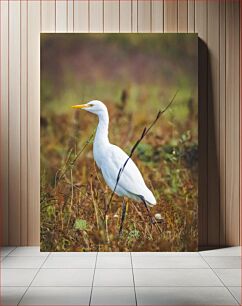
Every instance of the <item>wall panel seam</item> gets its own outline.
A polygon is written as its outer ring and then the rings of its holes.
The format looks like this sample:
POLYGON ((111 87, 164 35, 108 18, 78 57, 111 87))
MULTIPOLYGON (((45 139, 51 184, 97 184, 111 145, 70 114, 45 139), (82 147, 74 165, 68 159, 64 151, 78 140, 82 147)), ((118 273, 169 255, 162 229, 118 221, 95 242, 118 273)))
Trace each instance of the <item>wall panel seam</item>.
MULTIPOLYGON (((10 90, 9 81, 10 81, 9 74, 10 71, 9 66, 9 46, 10 48, 9 39, 9 32, 10 34, 9 27, 9 16, 10 18, 9 9, 9 1, 7 2, 8 4, 8 155, 10 151, 9 138, 10 135, 9 130, 10 130, 9 117, 10 110, 9 103, 9 94, 10 90)), ((10 194, 9 185, 10 187, 9 172, 8 175, 8 234, 9 232, 8 239, 9 243, 10 241, 9 237, 10 235, 10 229, 11 231, 10 225, 9 208, 10 201, 9 200, 9 192, 10 194)), ((9 171, 9 156, 8 158, 8 173, 9 171)))
MULTIPOLYGON (((22 152, 21 148, 22 144, 21 140, 22 136, 22 85, 22 80, 21 76, 22 68, 22 50, 21 46, 22 34, 22 12, 21 7, 22 3, 20 1, 20 43, 19 41, 20 47, 20 87, 20 191, 22 191, 22 182, 21 178, 22 162, 22 152)), ((22 245, 22 230, 21 226, 22 214, 22 197, 20 193, 20 245, 22 245)))
MULTIPOLYGON (((241 127, 241 87, 241 72, 242 74, 241 67, 241 51, 240 49, 239 56, 239 97, 240 101, 239 106, 239 128, 241 127)), ((241 48, 241 8, 241 1, 239 1, 239 47, 241 48)), ((241 201, 239 204, 239 241, 240 243, 241 235, 241 201)), ((241 171, 241 129, 239 129, 239 137, 240 142, 239 151, 239 168, 241 171)), ((241 186, 241 175, 239 172, 239 186, 241 186)), ((239 187, 239 199, 241 199, 241 190, 239 187)))
MULTIPOLYGON (((27 86, 26 95, 26 100, 27 106, 26 104, 27 118, 27 123, 26 121, 27 129, 26 128, 27 136, 27 217, 29 214, 29 196, 28 198, 29 190, 29 183, 28 185, 29 179, 29 175, 28 170, 29 166, 28 161, 29 163, 29 152, 28 148, 29 144, 29 137, 28 139, 29 132, 28 134, 29 127, 28 122, 29 124, 29 111, 28 113, 29 107, 29 98, 28 94, 29 90, 28 83, 28 75, 29 77, 28 71, 29 67, 28 62, 28 54, 29 56, 28 47, 28 36, 29 32, 28 23, 28 0, 26 4, 27 6, 27 11, 26 15, 27 21, 26 23, 27 27, 26 32, 27 30, 27 44, 26 48, 27 56, 27 67, 26 71, 27 75, 27 79, 26 88, 27 86)), ((29 222, 27 222, 27 243, 28 245, 29 237, 29 232, 28 225, 29 227, 29 222)), ((41 8, 40 11, 41 13, 41 8)))
MULTIPOLYGON (((225 82, 224 95, 225 93, 224 102, 224 111, 226 115, 227 95, 226 81, 227 79, 227 64, 226 62, 227 56, 226 40, 227 32, 226 22, 227 23, 226 17, 227 19, 226 8, 226 0, 224 4, 224 8, 225 12, 224 11, 225 28, 224 30, 225 34, 224 52, 225 64, 224 62, 225 68, 224 67, 225 73, 225 82)), ((227 242, 226 235, 226 208, 227 210, 226 204, 226 200, 227 196, 226 193, 226 189, 225 187, 224 194, 225 203, 224 212, 225 216, 224 217, 224 243, 226 246, 226 240, 227 242)), ((224 177, 225 185, 226 187, 226 182, 227 178, 226 174, 227 168, 226 163, 227 159, 226 154, 226 137, 224 137, 224 144, 225 148, 224 153, 224 177)), ((226 123, 226 116, 225 119, 224 125, 225 135, 226 135, 227 128, 226 123)))

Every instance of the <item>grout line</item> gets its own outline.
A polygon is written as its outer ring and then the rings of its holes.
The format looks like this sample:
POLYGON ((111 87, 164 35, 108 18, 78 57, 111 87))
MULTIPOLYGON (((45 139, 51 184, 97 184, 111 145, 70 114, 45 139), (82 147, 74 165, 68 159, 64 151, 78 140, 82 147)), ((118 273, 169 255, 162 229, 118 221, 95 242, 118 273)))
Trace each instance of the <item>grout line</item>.
MULTIPOLYGON (((50 255, 48 254, 44 255, 46 256, 40 255, 9 255, 5 257, 17 258, 21 258, 23 257, 26 258, 31 258, 35 257, 39 258, 40 257, 44 258, 50 255)), ((59 256, 58 258, 60 258, 59 256)))
POLYGON ((213 272, 223 285, 223 287, 225 287, 229 293, 234 299, 237 303, 238 302, 234 295, 233 295, 229 289, 222 280, 216 272, 205 259, 205 257, 204 259, 201 255, 201 257, 208 265, 213 272))
MULTIPOLYGON (((233 291, 230 291, 229 287, 225 286, 227 287, 226 288, 236 301, 236 303, 237 301, 239 305, 241 305, 241 301, 237 300, 237 299, 232 292, 233 291)), ((236 287, 242 288, 239 286, 235 286, 236 287)), ((234 286, 230 286, 230 287, 234 287, 234 286)), ((240 291, 241 291, 241 290, 240 289, 240 291)))
MULTIPOLYGON (((172 270, 196 270, 208 270, 212 269, 208 267, 206 268, 186 268, 188 267, 180 268, 162 268, 158 267, 154 268, 134 268, 132 269, 132 267, 128 268, 96 268, 92 267, 86 268, 77 268, 79 267, 65 268, 60 267, 56 268, 40 268, 43 270, 93 270, 91 269, 99 270, 172 270)), ((2 268, 2 270, 27 270, 40 269, 35 267, 23 268, 25 267, 18 268, 12 267, 14 268, 2 268)), ((217 270, 241 270, 238 268, 214 268, 217 270)))
POLYGON ((8 257, 6 256, 2 256, 1 255, 2 259, 0 262, 0 269, 3 269, 2 266, 3 261, 8 257))
POLYGON ((40 266, 32 280, 29 285, 29 287, 28 285, 25 291, 17 305, 19 305, 26 294, 28 290, 32 284, 39 272, 49 257, 50 255, 50 253, 49 253, 43 262, 40 266))
MULTIPOLYGON (((140 286, 134 286, 137 288, 228 288, 225 286, 214 286, 207 286, 203 285, 197 286, 199 285, 193 286, 189 285, 191 286, 186 285, 182 286, 176 285, 155 285, 151 286, 147 285, 144 285, 140 286)), ((39 286, 31 286, 31 288, 91 288, 91 286, 85 285, 80 286, 74 285, 63 286, 59 285, 44 285, 46 286, 43 285, 39 286)), ((97 285, 99 286, 93 286, 96 288, 133 288, 133 286, 118 286, 120 285, 114 286, 103 286, 97 285)), ((27 287, 25 286, 0 286, 3 287, 7 287, 12 288, 18 287, 16 288, 27 287)), ((230 287, 234 287, 236 288, 240 286, 228 286, 230 287)), ((4 306, 6 305, 2 305, 0 306, 4 306)), ((148 305, 146 306, 150 306, 152 305, 148 305)), ((213 306, 217 306, 218 305, 214 305, 213 306)), ((208 306, 212 306, 212 305, 210 305, 208 306)), ((228 305, 226 306, 231 306, 229 305, 228 305)))
POLYGON ((237 257, 241 257, 241 255, 240 254, 236 255, 215 255, 217 254, 213 255, 209 255, 203 254, 205 255, 201 254, 200 255, 201 257, 212 258, 217 257, 218 258, 222 258, 237 257))
POLYGON ((97 263, 98 251, 96 254, 95 264, 94 268, 93 277, 91 289, 89 301, 89 306, 91 305, 92 296, 93 288, 94 281, 96 268, 97 263))
POLYGON ((134 275, 134 271, 132 257, 132 253, 130 252, 131 265, 132 269, 133 283, 134 292, 135 298, 135 302, 137 306, 137 299, 136 288, 134 275))
MULTIPOLYGON (((12 249, 7 255, 3 256, 0 256, 5 258, 8 257, 15 249, 16 251, 17 247, 13 247, 13 251, 12 249)), ((2 246, 1 249, 3 248, 2 246)))

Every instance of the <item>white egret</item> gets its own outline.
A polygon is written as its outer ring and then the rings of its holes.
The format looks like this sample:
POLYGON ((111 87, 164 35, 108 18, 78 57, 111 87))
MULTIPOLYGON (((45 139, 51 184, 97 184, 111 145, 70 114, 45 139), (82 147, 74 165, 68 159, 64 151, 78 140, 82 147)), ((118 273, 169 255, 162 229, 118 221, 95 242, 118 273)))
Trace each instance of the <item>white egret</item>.
MULTIPOLYGON (((94 100, 85 104, 72 106, 73 108, 85 110, 98 116, 99 122, 97 128, 93 145, 93 151, 94 159, 98 167, 101 171, 105 181, 112 191, 114 191, 119 197, 127 197, 138 202, 143 202, 149 214, 149 210, 147 206, 152 206, 156 205, 156 200, 151 190, 147 187, 141 174, 138 168, 131 158, 129 159, 122 172, 117 183, 117 178, 121 169, 129 157, 122 149, 117 146, 110 143, 108 135, 109 121, 109 117, 107 107, 100 101, 94 100)), ((125 202, 123 201, 121 225, 120 226, 120 233, 121 235, 125 215, 126 207, 125 202)))

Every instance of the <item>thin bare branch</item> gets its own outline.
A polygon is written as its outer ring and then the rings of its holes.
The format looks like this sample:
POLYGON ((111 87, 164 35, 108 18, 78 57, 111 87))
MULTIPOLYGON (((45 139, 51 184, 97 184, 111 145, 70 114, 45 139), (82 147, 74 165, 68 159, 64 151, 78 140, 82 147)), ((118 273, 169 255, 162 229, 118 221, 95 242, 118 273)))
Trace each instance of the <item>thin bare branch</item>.
POLYGON ((140 143, 143 139, 149 132, 156 123, 161 116, 163 114, 164 114, 174 101, 176 97, 179 90, 177 90, 173 97, 167 105, 163 110, 159 110, 155 119, 150 125, 148 128, 145 127, 140 137, 132 148, 130 153, 127 159, 124 164, 119 170, 116 181, 114 189, 112 192, 109 202, 106 208, 105 215, 106 215, 108 211, 113 198, 115 192, 120 179, 123 172, 128 162, 132 156, 134 152, 140 143))

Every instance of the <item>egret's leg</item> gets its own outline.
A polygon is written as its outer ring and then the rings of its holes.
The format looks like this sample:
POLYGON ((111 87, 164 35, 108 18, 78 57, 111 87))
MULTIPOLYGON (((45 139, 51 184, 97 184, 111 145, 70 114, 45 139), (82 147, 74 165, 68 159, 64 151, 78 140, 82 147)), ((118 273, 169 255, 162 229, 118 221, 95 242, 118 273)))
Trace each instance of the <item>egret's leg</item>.
POLYGON ((121 222, 119 232, 119 236, 123 235, 122 234, 123 226, 126 213, 126 204, 124 199, 123 198, 122 209, 121 222))
POLYGON ((155 222, 153 217, 147 204, 145 200, 142 198, 142 202, 143 202, 147 212, 150 219, 151 224, 154 224, 155 222))
POLYGON ((140 197, 146 209, 150 219, 151 224, 156 226, 157 230, 161 233, 162 233, 162 231, 157 222, 152 215, 148 206, 144 198, 142 197, 140 197))

